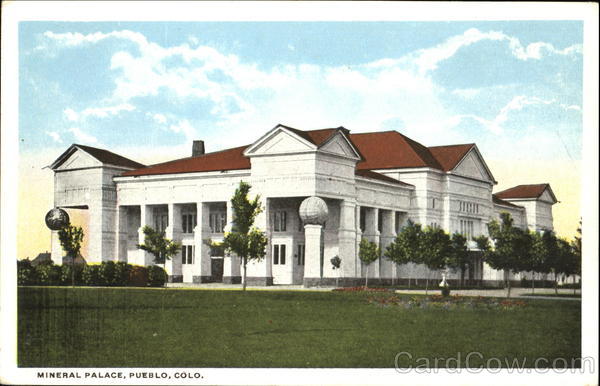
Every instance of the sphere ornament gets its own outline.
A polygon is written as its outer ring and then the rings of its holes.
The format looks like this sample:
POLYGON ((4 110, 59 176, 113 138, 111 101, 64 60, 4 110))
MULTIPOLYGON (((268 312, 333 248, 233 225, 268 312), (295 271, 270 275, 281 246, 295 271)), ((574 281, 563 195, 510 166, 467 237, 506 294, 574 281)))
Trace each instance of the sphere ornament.
POLYGON ((54 208, 47 212, 45 218, 45 222, 48 228, 52 230, 58 230, 70 224, 70 219, 66 211, 62 209, 58 208, 54 208))
POLYGON ((312 196, 305 199, 301 204, 299 210, 299 214, 304 224, 317 225, 323 225, 328 217, 328 208, 326 202, 322 199, 316 196, 312 196))

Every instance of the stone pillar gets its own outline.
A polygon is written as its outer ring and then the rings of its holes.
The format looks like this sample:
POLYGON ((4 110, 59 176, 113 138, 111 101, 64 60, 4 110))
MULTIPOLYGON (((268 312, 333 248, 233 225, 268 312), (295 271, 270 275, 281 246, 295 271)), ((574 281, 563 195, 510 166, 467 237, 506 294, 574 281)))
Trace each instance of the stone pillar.
POLYGON ((395 215, 395 211, 389 210, 380 210, 380 216, 382 216, 382 229, 380 239, 380 245, 382 256, 380 259, 380 277, 387 279, 396 278, 396 273, 395 264, 384 256, 385 250, 394 240, 396 236, 395 227, 396 216, 395 215))
POLYGON ((305 232, 305 258, 304 277, 303 281, 305 288, 320 283, 321 279, 321 243, 322 239, 321 235, 322 231, 322 226, 320 225, 307 224, 304 226, 305 232))
POLYGON ((193 268, 192 279, 194 283, 204 283, 212 281, 210 250, 210 246, 206 244, 206 242, 210 234, 209 219, 209 205, 202 202, 196 202, 196 208, 197 224, 194 230, 194 244, 195 256, 193 268))
POLYGON ((355 268, 354 277, 358 278, 362 276, 361 268, 362 264, 359 257, 359 249, 360 243, 362 239, 362 231, 360 227, 361 221, 361 207, 357 204, 355 211, 355 227, 356 231, 355 244, 355 265, 354 263, 355 268))
MULTIPOLYGON (((224 260, 223 265, 223 283, 230 284, 236 284, 241 283, 240 262, 240 258, 236 255, 232 253, 225 252, 224 260)), ((233 225, 233 212, 234 210, 230 200, 226 202, 227 205, 226 210, 227 222, 226 226, 224 230, 225 233, 231 232, 233 225)))
POLYGON ((127 253, 128 231, 128 208, 123 206, 118 206, 117 210, 116 223, 116 238, 115 259, 122 262, 127 262, 127 253))
MULTIPOLYGON (((143 227, 146 225, 152 226, 153 220, 153 215, 152 206, 144 204, 140 206, 140 227, 138 230, 138 243, 143 245, 145 237, 143 231, 143 227)), ((138 261, 135 264, 147 266, 154 264, 154 256, 151 254, 141 249, 139 251, 138 261)))
MULTIPOLYGON (((268 242, 265 248, 265 257, 260 261, 249 261, 247 265, 247 285, 255 285, 268 286, 273 285, 272 264, 272 245, 271 240, 270 211, 270 202, 269 198, 264 198, 264 209, 255 219, 254 225, 259 229, 264 232, 268 242)), ((241 275, 243 275, 243 266, 240 266, 241 275)))
MULTIPOLYGON (((378 229, 378 224, 379 208, 369 208, 366 212, 365 231, 363 237, 379 246, 380 244, 380 233, 378 229)), ((368 272, 369 278, 379 278, 379 271, 380 259, 377 259, 368 266, 368 272)), ((367 265, 363 264, 363 278, 367 271, 367 265)))
MULTIPOLYGON (((177 242, 181 240, 182 227, 181 220, 181 206, 173 203, 168 203, 168 225, 165 231, 165 237, 177 242)), ((183 282, 182 263, 182 256, 180 250, 176 255, 172 256, 165 264, 169 282, 183 282)))
POLYGON ((341 275, 340 282, 343 282, 343 278, 352 278, 356 277, 356 226, 355 222, 356 210, 357 207, 356 202, 348 200, 340 200, 340 219, 338 231, 339 255, 341 262, 341 275))
POLYGON ((65 253, 62 248, 59 238, 58 231, 51 231, 51 258, 54 263, 58 265, 62 264, 62 258, 65 253))

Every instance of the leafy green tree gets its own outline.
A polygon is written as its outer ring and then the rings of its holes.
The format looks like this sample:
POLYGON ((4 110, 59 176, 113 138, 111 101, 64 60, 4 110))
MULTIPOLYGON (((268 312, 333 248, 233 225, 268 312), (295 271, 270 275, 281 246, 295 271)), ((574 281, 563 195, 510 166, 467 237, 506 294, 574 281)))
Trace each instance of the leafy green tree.
MULTIPOLYGON (((408 263, 418 263, 422 261, 421 252, 421 244, 422 232, 421 225, 413 222, 409 220, 406 226, 403 227, 397 235, 393 242, 389 244, 384 253, 385 257, 399 266, 408 263)), ((409 278, 409 286, 410 284, 410 276, 409 278)))
POLYGON ((154 256, 154 264, 163 264, 163 268, 166 272, 166 261, 169 260, 179 252, 181 248, 181 243, 166 238, 164 233, 153 229, 152 227, 145 225, 142 230, 144 235, 144 243, 136 245, 138 248, 150 253, 154 256))
MULTIPOLYGON (((580 218, 578 229, 577 227, 577 234, 571 244, 573 253, 572 259, 573 258, 571 269, 571 275, 577 275, 581 277, 582 252, 582 222, 580 218)), ((574 284, 574 293, 576 293, 576 287, 574 284)))
POLYGON ((247 281, 247 265, 248 261, 253 260, 259 261, 263 259, 266 253, 266 248, 268 241, 264 233, 253 226, 256 216, 262 212, 260 197, 257 195, 253 200, 249 200, 248 195, 252 185, 241 181, 231 200, 233 211, 233 222, 231 232, 226 233, 223 243, 224 248, 240 257, 243 265, 243 290, 246 291, 247 281))
POLYGON ((465 236, 457 232, 452 235, 450 242, 450 254, 448 257, 447 262, 448 266, 454 269, 460 270, 461 274, 461 285, 464 286, 465 274, 466 269, 469 267, 470 262, 467 244, 467 240, 465 236))
POLYGON ((377 260, 380 256, 380 250, 376 243, 370 241, 364 238, 362 238, 359 247, 359 257, 361 261, 365 264, 367 268, 365 278, 365 287, 368 287, 368 277, 369 267, 371 263, 377 260))
POLYGON ((557 266, 559 257, 557 239, 555 235, 552 231, 546 231, 542 232, 531 232, 530 235, 532 241, 529 259, 524 265, 524 270, 532 271, 532 293, 535 289, 534 273, 537 272, 548 274, 554 271, 557 266))
POLYGON ((559 275, 570 276, 574 274, 579 270, 580 272, 580 256, 578 259, 577 253, 572 244, 563 238, 556 238, 556 253, 557 257, 553 268, 554 276, 554 283, 555 293, 558 293, 558 279, 559 275))
POLYGON ((484 255, 485 260, 493 269, 506 271, 509 275, 507 282, 507 297, 510 297, 511 290, 510 277, 511 273, 518 273, 527 268, 527 262, 530 260, 532 240, 530 233, 513 226, 513 220, 509 214, 504 212, 500 214, 501 220, 501 224, 494 220, 488 224, 488 228, 490 236, 494 243, 494 247, 488 249, 484 255))
POLYGON ((339 283, 340 270, 341 264, 341 259, 337 255, 330 259, 332 266, 333 271, 334 270, 338 270, 338 273, 336 277, 336 287, 338 287, 339 283))
POLYGON ((58 233, 60 243, 63 249, 66 253, 69 260, 71 264, 71 281, 73 287, 75 283, 75 260, 77 256, 79 256, 82 243, 84 237, 84 233, 82 228, 71 225, 66 225, 59 230, 58 233))
MULTIPOLYGON (((447 259, 452 253, 451 241, 449 236, 441 227, 426 227, 421 235, 420 249, 422 258, 420 262, 426 266, 430 271, 438 271, 446 267, 447 259)), ((426 294, 428 293, 429 275, 426 282, 426 294)))

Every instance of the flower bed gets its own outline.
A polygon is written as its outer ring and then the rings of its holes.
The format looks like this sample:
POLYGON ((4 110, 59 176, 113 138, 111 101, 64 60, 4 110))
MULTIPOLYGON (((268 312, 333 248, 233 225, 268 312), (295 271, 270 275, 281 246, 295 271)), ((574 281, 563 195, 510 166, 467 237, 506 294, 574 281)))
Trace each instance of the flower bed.
POLYGON ((462 297, 457 295, 446 297, 439 295, 435 295, 423 297, 405 297, 394 295, 392 296, 368 296, 367 303, 382 307, 398 307, 404 309, 439 309, 451 311, 451 310, 476 309, 491 309, 510 310, 519 309, 528 305, 526 301, 515 299, 509 299, 489 297, 462 297))

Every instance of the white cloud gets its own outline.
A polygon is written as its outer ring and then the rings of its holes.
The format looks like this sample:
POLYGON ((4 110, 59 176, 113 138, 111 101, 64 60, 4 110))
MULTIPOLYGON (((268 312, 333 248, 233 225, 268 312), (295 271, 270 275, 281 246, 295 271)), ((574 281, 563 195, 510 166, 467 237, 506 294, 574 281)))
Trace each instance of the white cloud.
POLYGON ((169 130, 173 131, 174 133, 183 134, 188 142, 192 141, 196 136, 196 131, 189 121, 187 119, 183 119, 175 124, 169 126, 169 130))
POLYGON ((64 110, 64 113, 66 117, 69 121, 77 121, 79 118, 79 114, 72 109, 70 108, 68 108, 64 110))
POLYGON ((128 103, 124 103, 115 106, 87 108, 82 111, 81 114, 84 117, 90 117, 105 118, 109 116, 119 115, 118 114, 123 111, 131 111, 135 110, 135 106, 128 103))
POLYGON ((98 142, 97 138, 82 131, 79 127, 73 127, 68 130, 74 135, 74 136, 78 142, 88 143, 92 143, 93 144, 98 143, 98 142))
POLYGON ((149 117, 155 121, 156 123, 163 124, 167 122, 167 119, 165 115, 159 113, 155 113, 153 114, 148 112, 147 114, 146 112, 146 116, 149 117))
POLYGON ((62 143, 63 142, 59 134, 60 133, 58 133, 54 131, 46 131, 46 134, 51 137, 54 141, 58 143, 62 143))

